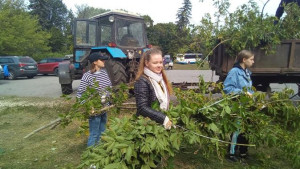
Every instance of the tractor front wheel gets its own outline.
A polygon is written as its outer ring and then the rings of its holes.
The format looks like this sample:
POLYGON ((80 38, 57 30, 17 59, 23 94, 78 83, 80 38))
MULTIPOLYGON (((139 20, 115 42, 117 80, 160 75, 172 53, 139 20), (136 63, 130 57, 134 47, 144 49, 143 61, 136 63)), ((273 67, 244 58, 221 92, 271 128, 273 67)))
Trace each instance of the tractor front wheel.
POLYGON ((61 84, 62 93, 66 95, 68 95, 72 93, 73 92, 72 85, 73 84, 61 84))

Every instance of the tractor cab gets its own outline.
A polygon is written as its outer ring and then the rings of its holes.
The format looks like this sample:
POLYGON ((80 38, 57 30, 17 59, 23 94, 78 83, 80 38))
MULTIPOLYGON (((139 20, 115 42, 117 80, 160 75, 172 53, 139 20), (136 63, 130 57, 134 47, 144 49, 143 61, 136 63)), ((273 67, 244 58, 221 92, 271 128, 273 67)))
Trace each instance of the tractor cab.
POLYGON ((72 80, 80 79, 84 72, 88 70, 88 65, 87 58, 91 52, 100 52, 109 56, 109 59, 106 63, 106 68, 113 85, 116 85, 122 82, 125 83, 132 81, 135 77, 137 71, 139 60, 143 52, 147 50, 147 40, 145 28, 146 24, 141 16, 124 12, 117 11, 112 11, 104 13, 92 17, 88 19, 75 19, 73 26, 74 50, 73 55, 73 59, 71 59, 70 65, 61 65, 60 70, 59 81, 62 86, 62 90, 64 94, 70 92, 64 92, 63 86, 68 86, 69 89, 72 82, 72 80))
POLYGON ((74 28, 74 42, 75 58, 74 58, 76 62, 81 62, 86 53, 97 50, 96 48, 101 46, 98 50, 105 51, 109 53, 114 58, 128 59, 139 58, 141 54, 146 47, 147 43, 145 28, 145 24, 143 18, 137 15, 125 13, 126 12, 107 12, 102 14, 94 16, 89 19, 79 19, 75 21, 74 28), (126 56, 118 53, 122 51, 126 56), (101 49, 105 47, 107 49, 101 49), (118 54, 115 54, 116 51, 118 54))

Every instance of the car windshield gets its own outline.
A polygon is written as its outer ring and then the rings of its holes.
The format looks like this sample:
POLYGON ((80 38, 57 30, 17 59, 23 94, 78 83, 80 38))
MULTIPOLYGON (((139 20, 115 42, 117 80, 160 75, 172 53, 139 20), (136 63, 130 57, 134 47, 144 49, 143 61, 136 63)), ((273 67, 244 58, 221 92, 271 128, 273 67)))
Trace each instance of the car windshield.
POLYGON ((19 62, 24 63, 36 63, 35 60, 31 59, 33 58, 27 57, 20 57, 19 60, 19 62))
POLYGON ((144 33, 143 28, 143 23, 140 21, 136 21, 120 19, 117 19, 116 21, 117 33, 117 44, 121 46, 140 47, 144 47, 145 45, 144 33))

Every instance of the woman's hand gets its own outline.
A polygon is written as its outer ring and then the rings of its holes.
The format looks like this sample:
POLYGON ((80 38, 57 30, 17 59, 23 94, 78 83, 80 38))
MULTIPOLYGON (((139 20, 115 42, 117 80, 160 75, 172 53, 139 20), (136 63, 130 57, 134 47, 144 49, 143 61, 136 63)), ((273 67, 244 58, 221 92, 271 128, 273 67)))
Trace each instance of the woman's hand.
POLYGON ((172 126, 172 122, 169 120, 165 126, 165 129, 170 130, 172 126))
POLYGON ((176 128, 175 124, 174 126, 173 124, 169 119, 166 115, 163 125, 166 130, 170 130, 172 128, 170 127, 176 128))

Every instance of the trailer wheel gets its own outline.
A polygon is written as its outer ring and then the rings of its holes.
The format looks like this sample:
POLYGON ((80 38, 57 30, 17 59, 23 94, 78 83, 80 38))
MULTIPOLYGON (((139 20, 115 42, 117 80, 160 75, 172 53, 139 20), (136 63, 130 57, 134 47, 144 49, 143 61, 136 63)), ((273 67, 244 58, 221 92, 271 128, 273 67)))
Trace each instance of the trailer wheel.
POLYGON ((126 73, 125 66, 119 61, 112 59, 110 59, 105 62, 105 67, 107 71, 110 78, 111 82, 113 86, 117 85, 121 83, 127 83, 128 75, 126 73))
POLYGON ((72 85, 73 84, 61 84, 62 94, 68 95, 72 93, 73 92, 72 85))

